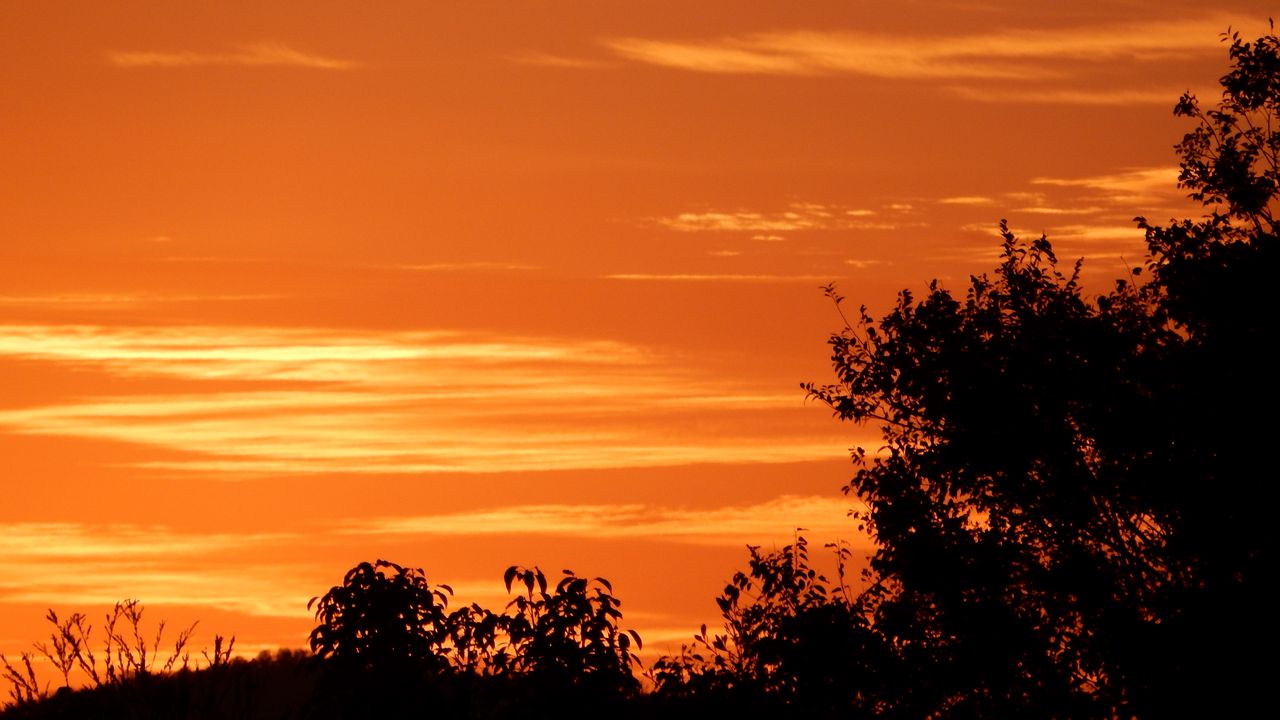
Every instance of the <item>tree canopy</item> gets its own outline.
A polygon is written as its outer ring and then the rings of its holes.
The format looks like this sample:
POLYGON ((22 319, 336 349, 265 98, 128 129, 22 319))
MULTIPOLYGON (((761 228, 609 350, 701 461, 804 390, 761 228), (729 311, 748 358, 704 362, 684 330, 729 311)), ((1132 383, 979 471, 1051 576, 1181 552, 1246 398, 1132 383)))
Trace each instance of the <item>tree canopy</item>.
POLYGON ((860 608, 917 685, 894 706, 907 716, 1152 716, 1249 707, 1267 687, 1253 650, 1275 640, 1262 607, 1261 578, 1273 559, 1268 521, 1275 510, 1268 450, 1278 381, 1263 349, 1276 324, 1272 280, 1276 267, 1276 213, 1280 187, 1280 43, 1273 31, 1253 43, 1227 34, 1232 64, 1217 108, 1203 112, 1196 98, 1185 94, 1174 111, 1199 123, 1178 145, 1182 186, 1207 208, 1206 216, 1161 226, 1136 218, 1146 232, 1149 260, 1103 296, 1087 298, 1079 282, 1080 262, 1064 270, 1047 239, 1019 240, 1004 225, 1002 262, 993 275, 975 276, 960 297, 935 282, 920 299, 904 290, 892 311, 877 321, 863 311, 830 340, 836 383, 805 388, 843 419, 880 425, 884 446, 873 453, 855 449, 856 473, 846 488, 868 504, 862 520, 877 542, 860 608))

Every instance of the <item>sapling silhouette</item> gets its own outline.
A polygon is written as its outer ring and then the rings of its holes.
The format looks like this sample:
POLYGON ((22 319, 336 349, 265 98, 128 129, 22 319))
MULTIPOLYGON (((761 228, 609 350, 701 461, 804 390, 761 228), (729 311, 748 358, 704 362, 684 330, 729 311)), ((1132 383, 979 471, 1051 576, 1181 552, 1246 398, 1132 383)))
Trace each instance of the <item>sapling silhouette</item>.
POLYGON ((633 630, 622 631, 618 626, 621 601, 612 595, 612 586, 605 578, 586 579, 566 570, 552 592, 547 593, 547 580, 541 569, 512 566, 503 576, 508 592, 517 583, 526 589, 508 604, 503 626, 510 640, 511 665, 513 672, 535 674, 549 681, 581 682, 624 690, 635 690, 639 686, 630 668, 639 660, 631 648, 641 649, 641 637, 633 630))
POLYGON ((446 669, 449 664, 444 651, 448 628, 446 612, 448 597, 453 592, 449 586, 429 586, 421 568, 409 568, 380 559, 373 563, 361 563, 346 573, 342 585, 332 587, 326 594, 308 601, 308 609, 314 608, 318 625, 311 633, 309 643, 316 655, 367 669, 411 663, 433 670, 446 669))

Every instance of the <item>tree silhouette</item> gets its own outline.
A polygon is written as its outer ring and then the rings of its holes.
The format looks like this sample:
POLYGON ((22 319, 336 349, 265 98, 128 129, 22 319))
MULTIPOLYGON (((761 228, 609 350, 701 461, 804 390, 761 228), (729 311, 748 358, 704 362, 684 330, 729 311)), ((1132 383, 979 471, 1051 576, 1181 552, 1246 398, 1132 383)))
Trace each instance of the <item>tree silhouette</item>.
POLYGON ((880 425, 884 447, 877 455, 855 450, 856 474, 845 489, 868 503, 863 522, 878 542, 860 607, 916 681, 910 694, 891 699, 892 711, 909 716, 1154 717, 1247 708, 1262 700, 1266 675, 1251 651, 1262 641, 1274 648, 1275 634, 1262 603, 1261 579, 1274 560, 1267 528, 1275 506, 1269 468, 1270 424, 1257 411, 1274 412, 1278 381, 1267 355, 1257 351, 1276 327, 1274 293, 1280 116, 1280 44, 1273 30, 1252 44, 1229 33, 1231 65, 1219 108, 1202 113, 1194 97, 1184 96, 1174 112, 1200 121, 1177 147, 1182 162, 1181 185, 1211 210, 1207 217, 1159 227, 1138 219, 1147 232, 1149 262, 1101 298, 1086 299, 1078 281, 1079 265, 1062 270, 1047 239, 1020 241, 1002 224, 1003 260, 993 276, 975 276, 961 298, 934 282, 920 300, 905 290, 892 311, 877 322, 863 311, 830 341, 836 384, 804 387, 843 419, 880 425))

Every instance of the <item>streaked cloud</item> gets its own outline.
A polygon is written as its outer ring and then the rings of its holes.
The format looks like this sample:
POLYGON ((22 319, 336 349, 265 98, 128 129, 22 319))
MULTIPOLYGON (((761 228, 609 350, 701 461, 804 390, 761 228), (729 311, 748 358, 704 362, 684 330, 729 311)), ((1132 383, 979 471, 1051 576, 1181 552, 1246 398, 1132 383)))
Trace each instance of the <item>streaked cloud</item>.
POLYGON ((1088 206, 1075 208, 1066 207, 1031 206, 1012 209, 1010 213, 1049 215, 1083 215, 1096 214, 1104 211, 1104 209, 1096 206, 1088 206))
POLYGON ((672 229, 687 232, 718 231, 762 231, 773 232, 818 229, 828 227, 831 223, 832 216, 805 214, 792 211, 773 214, 746 211, 728 212, 712 212, 698 213, 682 213, 673 217, 659 219, 660 223, 672 229))
POLYGON ((1104 192, 1114 203, 1129 204, 1165 198, 1176 193, 1179 170, 1175 165, 1162 167, 1130 169, 1118 172, 1089 177, 1073 178, 1037 177, 1032 180, 1032 184, 1066 187, 1080 188, 1104 192))
POLYGON ((755 232, 754 240, 777 241, 785 238, 775 233, 798 231, 854 229, 894 229, 895 225, 864 219, 877 215, 876 211, 862 208, 849 208, 837 205, 798 202, 789 204, 785 210, 774 212, 747 210, 688 212, 656 219, 659 224, 683 232, 755 232))
POLYGON ((55 293, 35 295, 0 295, 0 307, 55 308, 78 309, 133 309, 138 307, 171 303, 237 302, 247 302, 278 299, 285 296, 276 294, 174 295, 122 293, 118 294, 98 293, 55 293))
POLYGON ((40 606, 80 609, 92 606, 108 606, 125 598, 138 598, 148 605, 178 605, 208 607, 259 616, 305 618, 309 615, 305 606, 307 599, 314 595, 315 582, 305 576, 291 577, 291 568, 242 564, 233 567, 219 568, 150 562, 126 563, 96 559, 79 562, 63 562, 35 565, 0 559, 0 602, 36 604, 40 606))
POLYGON ((637 62, 706 73, 794 75, 850 74, 895 79, 962 79, 1041 80, 1062 74, 1049 63, 1067 60, 1095 63, 1120 59, 1149 62, 1182 56, 1189 52, 1218 52, 1216 37, 1233 19, 1216 15, 1197 18, 1053 30, 1013 29, 989 33, 946 36, 908 36, 856 31, 798 31, 768 32, 699 40, 679 40, 627 37, 605 39, 601 42, 620 57, 637 62))
MULTIPOLYGON (((1011 226, 1010 230, 1017 236, 1034 237, 1045 235, 1052 241, 1080 241, 1106 243, 1110 244, 1119 241, 1141 241, 1144 237, 1144 231, 1131 224, 1065 224, 1063 225, 1050 225, 1039 228, 1011 226)), ((966 231, 993 235, 996 231, 991 223, 970 223, 961 228, 966 231)))
POLYGON ((340 531, 349 534, 439 535, 460 536, 493 535, 549 535, 598 539, 636 539, 717 545, 759 542, 776 537, 789 538, 798 526, 816 536, 848 538, 856 533, 848 516, 851 505, 859 501, 833 496, 784 496, 753 505, 697 509, 640 504, 598 505, 551 504, 501 507, 462 513, 380 518, 350 522, 340 531))
POLYGON ((232 51, 219 53, 187 51, 111 51, 106 54, 107 60, 117 67, 129 68, 164 67, 168 68, 222 66, 247 67, 289 67, 326 70, 346 70, 360 66, 356 62, 302 51, 281 43, 259 43, 240 47, 232 51))
POLYGON ((982 196, 955 196, 953 197, 946 197, 939 200, 939 204, 954 205, 991 205, 996 202, 993 198, 982 196))
POLYGON ((763 283, 829 281, 831 276, 807 275, 747 274, 702 274, 688 273, 658 274, 636 273, 619 273, 602 276, 607 279, 637 281, 713 282, 765 282, 763 283))
POLYGON ((400 270, 425 272, 476 271, 480 272, 489 271, 532 271, 542 269, 537 265, 513 263, 479 261, 477 262, 439 263, 413 264, 395 266, 400 270))
POLYGON ((0 555, 9 559, 29 559, 45 561, 56 558, 151 558, 163 556, 186 557, 234 548, 249 547, 287 537, 281 534, 199 534, 181 533, 168 526, 143 526, 127 524, 93 525, 63 522, 20 522, 16 523, 0 523, 0 555))
POLYGON ((1064 240, 1090 241, 1101 242, 1124 241, 1140 241, 1144 239, 1145 235, 1144 231, 1131 224, 1098 225, 1092 224, 1072 224, 1053 227, 1054 236, 1064 240))
POLYGON ((0 523, 0 603, 34 603, 55 607, 82 609, 94 605, 108 605, 125 598, 142 598, 147 604, 198 605, 257 615, 305 617, 306 581, 295 569, 255 564, 233 554, 237 551, 259 551, 278 543, 295 540, 290 534, 216 533, 183 532, 168 526, 32 522, 0 523))
POLYGON ((867 259, 847 259, 843 262, 845 264, 861 270, 866 269, 880 265, 887 264, 887 262, 883 260, 867 259))
POLYGON ((1015 104, 1121 106, 1151 104, 1172 107, 1186 88, 1172 88, 1165 90, 1154 90, 1146 88, 1072 88, 1068 87, 1025 89, 1018 88, 960 86, 947 89, 963 99, 987 103, 1015 104))
POLYGON ((321 382, 369 383, 387 381, 387 373, 399 363, 430 362, 500 363, 509 362, 560 361, 572 363, 606 363, 636 360, 640 350, 608 341, 554 343, 508 339, 494 340, 458 333, 436 332, 349 332, 299 329, 197 326, 173 327, 111 327, 63 325, 0 325, 0 356, 22 357, 76 364, 99 365, 115 373, 172 375, 196 379, 297 380, 321 382))
POLYGON ((784 462, 830 457, 839 443, 787 431, 783 425, 760 422, 755 433, 740 432, 740 414, 802 410, 802 395, 773 388, 745 388, 713 373, 701 374, 639 347, 608 341, 575 341, 437 332, 365 332, 236 327, 127 328, 92 326, 0 326, 0 359, 36 360, 117 377, 182 379, 182 391, 103 395, 0 410, 0 427, 14 433, 89 438, 151 446, 188 455, 180 459, 140 457, 133 466, 231 478, 269 474, 489 472, 655 466, 713 462, 784 462), (241 383, 236 391, 226 391, 225 380, 241 383), (220 383, 202 391, 201 382, 220 383))

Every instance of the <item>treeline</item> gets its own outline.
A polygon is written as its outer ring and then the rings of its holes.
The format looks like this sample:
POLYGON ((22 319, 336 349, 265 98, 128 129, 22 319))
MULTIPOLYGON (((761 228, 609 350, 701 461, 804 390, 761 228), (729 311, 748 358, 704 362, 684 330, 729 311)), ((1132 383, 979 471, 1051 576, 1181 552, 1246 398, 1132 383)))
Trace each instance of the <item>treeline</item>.
POLYGON ((143 626, 143 607, 135 601, 122 602, 106 615, 104 629, 97 634, 83 613, 61 620, 50 610, 51 639, 13 661, 1 659, 11 695, 5 718, 302 718, 423 717, 441 713, 468 718, 616 716, 620 717, 688 717, 731 712, 748 717, 767 709, 772 717, 800 716, 850 707, 840 679, 856 614, 853 593, 841 582, 834 586, 810 566, 805 538, 771 555, 752 549, 750 571, 737 574, 718 601, 726 621, 722 633, 709 634, 705 626, 679 655, 660 657, 648 670, 639 665, 640 635, 621 626, 621 604, 607 579, 579 577, 568 571, 553 584, 539 568, 510 567, 503 579, 513 598, 499 614, 475 604, 449 611, 450 587, 430 584, 422 570, 382 560, 359 564, 325 594, 310 601, 318 619, 306 651, 265 652, 253 660, 233 658, 234 638, 215 637, 215 649, 193 655, 187 647, 193 627, 185 628, 164 645, 164 622, 152 632, 143 626), (63 684, 54 692, 33 671, 33 662, 54 666, 63 684))

